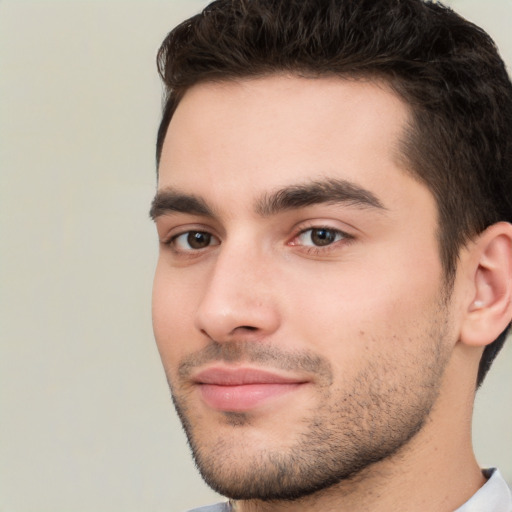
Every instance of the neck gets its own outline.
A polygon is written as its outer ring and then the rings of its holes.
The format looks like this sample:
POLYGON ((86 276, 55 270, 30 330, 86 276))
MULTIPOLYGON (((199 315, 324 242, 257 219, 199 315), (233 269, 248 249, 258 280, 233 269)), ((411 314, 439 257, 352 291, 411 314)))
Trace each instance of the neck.
POLYGON ((405 509, 409 512, 452 512, 466 502, 485 482, 473 452, 471 438, 471 419, 474 394, 470 387, 458 384, 456 372, 449 369, 446 378, 450 383, 441 393, 427 421, 421 430, 396 454, 367 468, 355 477, 327 489, 293 502, 287 501, 264 502, 257 500, 240 501, 233 504, 236 512, 332 512, 361 512, 371 510, 377 512, 395 512, 399 509, 405 509))

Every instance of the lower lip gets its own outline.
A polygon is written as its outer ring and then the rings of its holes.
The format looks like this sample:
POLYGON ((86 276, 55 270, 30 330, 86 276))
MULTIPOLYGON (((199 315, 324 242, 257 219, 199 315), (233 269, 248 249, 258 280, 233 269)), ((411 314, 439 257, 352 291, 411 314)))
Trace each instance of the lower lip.
POLYGON ((240 412, 247 411, 265 403, 273 399, 296 390, 303 384, 299 383, 284 383, 280 384, 272 383, 267 384, 225 385, 203 384, 199 386, 202 397, 205 403, 212 408, 227 412, 240 412))

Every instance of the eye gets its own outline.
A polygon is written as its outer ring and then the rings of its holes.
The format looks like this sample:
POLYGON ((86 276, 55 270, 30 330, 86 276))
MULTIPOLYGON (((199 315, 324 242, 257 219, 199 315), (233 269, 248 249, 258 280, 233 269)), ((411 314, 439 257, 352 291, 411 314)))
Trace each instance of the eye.
POLYGON ((179 252, 192 251, 204 249, 210 246, 219 245, 219 240, 210 233, 202 231, 189 231, 172 237, 169 243, 172 246, 179 252))
POLYGON ((312 246, 321 247, 330 245, 347 237, 344 233, 336 229, 320 227, 321 228, 312 228, 302 231, 295 239, 299 242, 295 245, 312 246))

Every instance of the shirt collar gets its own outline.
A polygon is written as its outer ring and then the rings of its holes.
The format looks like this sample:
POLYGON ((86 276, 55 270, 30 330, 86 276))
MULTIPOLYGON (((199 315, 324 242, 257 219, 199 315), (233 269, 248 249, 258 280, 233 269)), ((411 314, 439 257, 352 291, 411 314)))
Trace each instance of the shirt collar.
POLYGON ((488 478, 487 482, 474 494, 472 498, 453 512, 512 512, 512 495, 508 486, 500 473, 497 469, 483 470, 484 475, 488 478))

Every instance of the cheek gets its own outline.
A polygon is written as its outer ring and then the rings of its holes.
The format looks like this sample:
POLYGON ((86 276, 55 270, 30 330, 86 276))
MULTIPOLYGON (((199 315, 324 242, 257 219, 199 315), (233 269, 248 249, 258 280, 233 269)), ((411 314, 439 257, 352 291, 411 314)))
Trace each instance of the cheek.
POLYGON ((296 299, 293 306, 289 306, 289 314, 294 317, 294 331, 297 336, 304 332, 309 344, 336 360, 340 360, 346 368, 349 361, 355 361, 362 357, 366 350, 382 352, 398 350, 405 341, 422 339, 430 317, 439 304, 442 276, 437 254, 433 250, 430 258, 422 254, 420 266, 414 258, 397 251, 389 254, 384 258, 372 261, 368 258, 360 258, 332 267, 324 266, 323 272, 318 274, 309 286, 294 285, 294 292, 288 295, 296 299))
POLYGON ((186 354, 193 350, 195 345, 194 329, 194 313, 196 309, 197 297, 201 290, 198 282, 191 282, 183 278, 180 273, 169 269, 159 261, 156 271, 153 285, 152 304, 152 316, 155 339, 163 362, 167 365, 179 360, 186 354))

